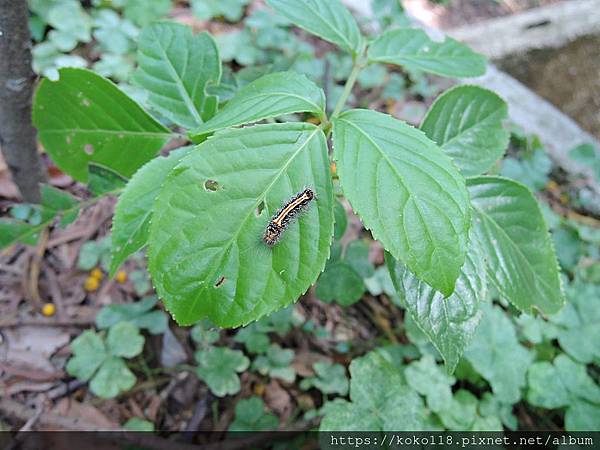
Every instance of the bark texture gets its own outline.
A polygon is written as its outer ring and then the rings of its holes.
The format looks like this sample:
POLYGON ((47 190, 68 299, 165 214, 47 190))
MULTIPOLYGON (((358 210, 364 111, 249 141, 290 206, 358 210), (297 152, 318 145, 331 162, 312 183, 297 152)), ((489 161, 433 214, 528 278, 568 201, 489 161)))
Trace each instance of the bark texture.
POLYGON ((19 189, 24 200, 28 202, 40 202, 39 183, 46 181, 47 177, 45 168, 37 149, 37 133, 31 121, 33 88, 35 77, 31 67, 31 40, 28 25, 28 8, 26 0, 0 0, 0 147, 15 183, 19 189))

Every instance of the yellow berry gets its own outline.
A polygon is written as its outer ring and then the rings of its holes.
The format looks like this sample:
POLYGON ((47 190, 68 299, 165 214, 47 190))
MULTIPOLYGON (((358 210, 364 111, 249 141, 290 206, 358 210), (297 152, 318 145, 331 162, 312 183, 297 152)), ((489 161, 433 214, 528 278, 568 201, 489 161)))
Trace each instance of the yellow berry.
POLYGON ((119 270, 115 276, 115 280, 119 283, 125 283, 127 280, 127 273, 123 270, 119 270))
POLYGON ((98 268, 94 268, 90 273, 90 276, 97 279, 99 281, 103 279, 104 275, 102 271, 98 268))
POLYGON ((56 308, 54 304, 50 303, 47 303, 43 305, 42 310, 42 314, 47 317, 53 316, 55 314, 56 310, 56 308))
POLYGON ((100 281, 96 278, 92 276, 89 276, 85 281, 84 285, 84 289, 89 292, 91 292, 97 290, 100 284, 100 281))
POLYGON ((254 386, 254 394, 258 396, 262 396, 265 392, 266 388, 265 384, 259 383, 254 386))

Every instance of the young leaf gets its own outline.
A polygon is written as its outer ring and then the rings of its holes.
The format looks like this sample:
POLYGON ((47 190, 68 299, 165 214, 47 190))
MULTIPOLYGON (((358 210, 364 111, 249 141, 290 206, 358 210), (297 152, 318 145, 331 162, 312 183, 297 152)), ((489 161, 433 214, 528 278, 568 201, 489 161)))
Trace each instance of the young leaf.
POLYGON ((372 352, 363 357, 353 360, 350 366, 351 379, 350 384, 350 394, 351 402, 340 400, 333 403, 326 409, 326 413, 320 425, 320 431, 390 431, 394 430, 417 431, 423 429, 423 407, 422 400, 416 392, 406 385, 400 372, 381 356, 376 353, 372 352))
POLYGON ((490 169, 497 160, 502 157, 509 141, 509 131, 503 127, 503 121, 507 118, 508 108, 504 100, 491 91, 477 86, 458 86, 447 91, 437 98, 429 110, 420 128, 449 155, 454 159, 464 176, 480 175, 490 169))
POLYGON ((148 104, 164 117, 185 128, 194 128, 215 114, 218 99, 205 93, 208 83, 218 85, 221 75, 221 64, 215 42, 208 33, 193 35, 190 27, 175 23, 159 22, 144 29, 139 39, 138 58, 139 66, 133 77, 134 82, 149 92, 148 104))
POLYGON ((85 69, 64 68, 60 70, 60 79, 55 82, 45 79, 40 83, 35 97, 33 120, 39 132, 40 141, 54 162, 64 171, 79 181, 85 182, 88 178, 88 162, 96 162, 114 170, 123 176, 129 177, 140 167, 154 156, 172 136, 170 132, 142 110, 140 106, 132 100, 110 81, 85 69))
POLYGON ((118 357, 108 356, 104 361, 90 383, 90 390, 101 398, 114 398, 121 392, 127 391, 133 387, 136 380, 135 376, 127 366, 124 360, 118 357))
POLYGON ((349 11, 343 6, 339 0, 267 0, 267 4, 273 8, 280 14, 288 19, 301 28, 326 40, 355 55, 363 49, 363 39, 355 19, 349 11))
POLYGON ((153 203, 159 192, 162 184, 169 173, 178 162, 194 148, 192 147, 185 147, 171 152, 166 158, 160 157, 153 159, 136 172, 119 198, 113 219, 110 276, 114 275, 122 263, 132 254, 144 247, 147 242, 153 203))
POLYGON ((452 293, 465 258, 470 217, 468 195, 464 180, 449 158, 420 131, 385 114, 367 110, 352 110, 342 114, 333 121, 335 157, 341 184, 345 194, 365 225, 393 256, 403 262, 421 279, 447 296, 452 293))
POLYGON ((473 226, 486 255, 488 275, 501 296, 521 310, 529 313, 535 305, 546 314, 555 313, 563 306, 564 300, 555 253, 539 205, 531 193, 525 186, 508 179, 497 177, 478 177, 468 180, 468 187, 471 195, 474 217, 473 226))
POLYGON ((365 291, 365 285, 363 280, 360 275, 351 266, 345 262, 337 262, 332 264, 328 264, 324 272, 319 278, 316 289, 316 294, 319 299, 328 303, 335 301, 343 306, 349 306, 360 300, 365 291))
POLYGON ((436 42, 430 39, 424 30, 411 28, 402 28, 385 32, 370 45, 368 55, 369 61, 401 65, 410 70, 420 70, 433 73, 441 76, 456 77, 473 77, 483 75, 486 69, 486 61, 483 56, 473 51, 468 47, 448 37, 442 42, 436 42))
POLYGON ((240 351, 222 347, 213 347, 203 351, 197 351, 195 357, 199 364, 196 372, 199 378, 206 382, 212 393, 218 397, 223 397, 226 395, 233 395, 240 391, 240 381, 237 372, 243 372, 249 367, 249 359, 240 351))
MULTIPOLYGON (((421 281, 402 264, 386 253, 386 261, 393 281, 402 303, 398 305, 407 308, 414 321, 440 353, 444 359, 448 373, 453 372, 476 330, 481 318, 480 304, 486 300, 487 292, 487 281, 485 273, 482 269, 485 265, 485 261, 482 250, 473 237, 473 231, 471 237, 465 263, 461 270, 454 293, 448 298, 421 281)), ((399 301, 393 297, 390 299, 395 302, 399 301)))
POLYGON ((323 116, 325 108, 325 96, 323 90, 305 76, 294 72, 280 72, 266 75, 252 82, 241 89, 236 94, 217 115, 191 132, 191 138, 198 138, 219 129, 240 125, 286 114, 301 112, 308 112, 323 116))
POLYGON ((521 397, 521 390, 526 384, 526 372, 533 359, 532 353, 518 342, 514 325, 501 308, 487 304, 482 305, 483 319, 471 344, 465 353, 466 358, 478 373, 488 380, 494 393, 501 402, 512 404, 518 402, 521 397))
POLYGON ((286 123, 227 130, 219 133, 202 144, 178 164, 167 178, 155 203, 149 237, 149 266, 157 292, 178 323, 188 325, 206 316, 219 327, 230 327, 247 323, 293 302, 313 284, 325 265, 333 233, 333 207, 332 188, 325 137, 320 129, 309 124, 286 123), (270 249, 261 240, 273 214, 296 194, 309 186, 316 192, 316 200, 309 205, 307 212, 291 223, 276 245, 270 249))
POLYGON ((0 219, 0 249, 3 249, 16 242, 21 242, 32 245, 36 243, 38 234, 40 228, 18 220, 8 219, 0 219))

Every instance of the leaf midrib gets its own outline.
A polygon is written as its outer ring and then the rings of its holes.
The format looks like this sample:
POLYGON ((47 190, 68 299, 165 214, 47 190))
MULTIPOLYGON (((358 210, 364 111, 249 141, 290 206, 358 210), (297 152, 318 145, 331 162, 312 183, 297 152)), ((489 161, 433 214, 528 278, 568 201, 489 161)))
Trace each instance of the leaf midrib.
MULTIPOLYGON (((158 47, 163 56, 167 63, 167 68, 176 85, 184 103, 189 111, 197 122, 199 124, 203 123, 200 114, 196 109, 190 96, 182 82, 182 80, 176 70, 166 52, 166 49, 162 45, 161 41, 156 35, 155 31, 153 29, 154 38, 158 43, 158 47)), ((186 50, 186 61, 189 56, 186 50)), ((188 44, 187 39, 186 40, 186 44, 188 44)))
MULTIPOLYGON (((413 201, 415 205, 425 229, 426 233, 429 238, 429 242, 433 247, 433 240, 431 230, 429 229, 428 222, 424 218, 419 203, 415 201, 415 194, 408 186, 404 179, 387 155, 381 148, 364 130, 357 125, 345 119, 340 118, 337 120, 343 121, 352 126, 365 136, 380 153, 383 158, 396 174, 402 184, 409 194, 409 196, 413 201)), ((419 260, 414 255, 412 247, 409 244, 409 253, 414 260, 419 260)))
MULTIPOLYGON (((228 255, 232 245, 237 239, 248 219, 251 216, 267 194, 279 179, 286 171, 290 164, 321 130, 320 126, 315 128, 315 129, 291 156, 286 163, 258 197, 254 205, 250 208, 248 213, 244 219, 240 221, 240 225, 229 241, 223 246, 223 250, 219 259, 214 265, 214 268, 206 278, 208 280, 213 279, 216 273, 221 267, 224 258, 228 255)), ((194 310, 199 299, 204 292, 211 284, 210 282, 202 284, 203 285, 193 298, 188 309, 190 310, 194 310)), ((303 129, 300 134, 305 133, 303 129)), ((196 256, 195 254, 191 256, 196 256)))
MULTIPOLYGON (((494 228, 500 231, 500 234, 504 236, 508 241, 512 248, 516 249, 516 253, 517 253, 522 257, 526 264, 526 266, 531 272, 536 280, 539 280, 550 292, 554 289, 550 286, 549 286, 545 279, 540 277, 533 268, 529 261, 519 247, 508 234, 491 216, 486 213, 479 207, 473 202, 471 206, 489 222, 493 224, 494 228)), ((492 281, 494 281, 494 283, 498 288, 498 283, 495 282, 494 277, 492 277, 492 281)), ((500 290, 505 291, 503 287, 499 287, 500 290)))

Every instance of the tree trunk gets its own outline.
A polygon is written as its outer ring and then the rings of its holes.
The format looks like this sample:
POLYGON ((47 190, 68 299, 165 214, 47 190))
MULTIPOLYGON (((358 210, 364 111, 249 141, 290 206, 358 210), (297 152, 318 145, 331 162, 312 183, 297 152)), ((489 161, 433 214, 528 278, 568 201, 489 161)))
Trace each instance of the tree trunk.
POLYGON ((18 187, 25 201, 38 203, 40 199, 39 183, 47 181, 47 174, 44 164, 37 150, 37 134, 31 120, 33 87, 35 78, 31 66, 31 39, 28 24, 29 13, 26 0, 0 0, 0 146, 15 183, 18 187))

